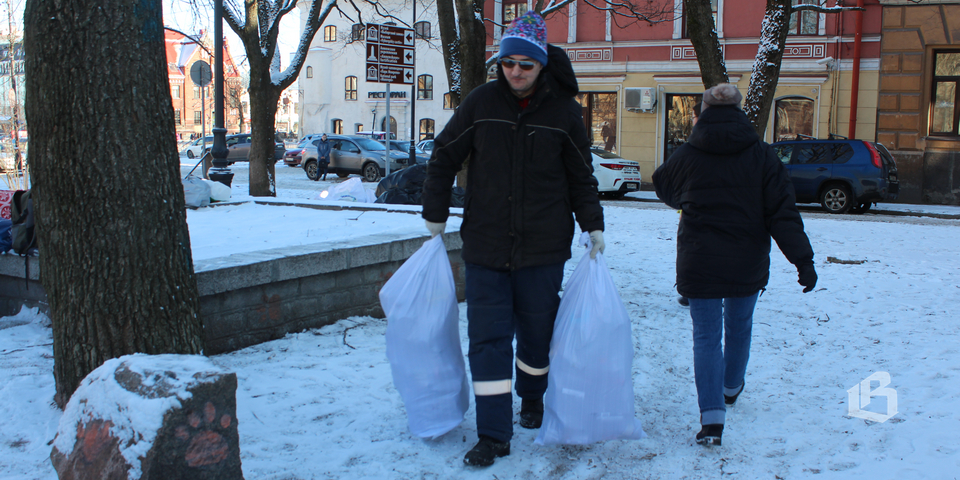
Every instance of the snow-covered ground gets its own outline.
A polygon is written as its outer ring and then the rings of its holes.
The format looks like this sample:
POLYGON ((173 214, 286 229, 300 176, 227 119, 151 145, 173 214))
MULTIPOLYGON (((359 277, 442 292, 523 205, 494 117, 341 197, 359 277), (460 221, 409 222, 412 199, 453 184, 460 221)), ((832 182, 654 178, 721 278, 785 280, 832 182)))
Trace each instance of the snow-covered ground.
MULTIPOLYGON (((607 261, 633 323, 635 411, 649 437, 638 441, 614 441, 587 446, 537 446, 533 442, 537 432, 516 427, 511 455, 482 470, 463 467, 462 456, 476 441, 473 407, 459 427, 435 441, 424 441, 408 433, 402 401, 393 386, 385 352, 386 320, 353 316, 330 326, 210 358, 213 362, 238 374, 237 398, 243 467, 247 479, 476 479, 859 478, 958 478, 960 474, 960 336, 954 311, 960 299, 960 220, 879 215, 831 215, 804 210, 805 225, 814 247, 819 281, 816 291, 802 295, 795 270, 774 247, 770 284, 756 306, 752 355, 743 396, 728 412, 723 447, 709 449, 693 444, 698 415, 692 367, 692 345, 688 310, 677 304, 674 283, 676 212, 655 202, 605 201, 607 261), (888 372, 892 381, 882 393, 896 392, 897 413, 882 424, 848 415, 848 390, 875 372, 888 372), (857 263, 830 263, 829 258, 857 263)), ((48 458, 61 413, 53 407, 52 340, 47 318, 31 310, 0 320, 0 479, 56 479, 48 458)), ((361 234, 383 228, 426 234, 419 216, 396 212, 363 224, 341 212, 249 204, 189 212, 188 219, 196 258, 320 241, 327 235, 361 234), (231 237, 230 245, 204 249, 211 236, 231 237)), ((310 182, 301 170, 278 166, 279 199, 313 203, 319 191, 335 182, 310 182)), ((236 164, 233 200, 247 200, 244 165, 236 164)), ((960 214, 960 207, 882 206, 950 214, 960 214)), ((874 395, 864 410, 885 414, 889 397, 874 395)), ((461 303, 461 339, 466 352, 466 307, 461 303)), ((576 249, 566 268, 567 279, 581 255, 576 249)))

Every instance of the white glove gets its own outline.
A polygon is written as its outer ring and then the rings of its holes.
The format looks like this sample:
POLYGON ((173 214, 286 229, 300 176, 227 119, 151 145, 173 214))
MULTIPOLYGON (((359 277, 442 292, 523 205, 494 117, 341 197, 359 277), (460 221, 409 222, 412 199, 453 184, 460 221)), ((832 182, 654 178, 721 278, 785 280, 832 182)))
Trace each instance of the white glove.
POLYGON ((432 222, 425 220, 426 227, 431 234, 431 238, 443 233, 445 229, 446 223, 438 223, 432 222))
POLYGON ((589 236, 593 246, 590 255, 591 259, 595 259, 598 252, 603 253, 605 248, 605 244, 603 238, 603 232, 600 230, 597 230, 589 232, 589 236))

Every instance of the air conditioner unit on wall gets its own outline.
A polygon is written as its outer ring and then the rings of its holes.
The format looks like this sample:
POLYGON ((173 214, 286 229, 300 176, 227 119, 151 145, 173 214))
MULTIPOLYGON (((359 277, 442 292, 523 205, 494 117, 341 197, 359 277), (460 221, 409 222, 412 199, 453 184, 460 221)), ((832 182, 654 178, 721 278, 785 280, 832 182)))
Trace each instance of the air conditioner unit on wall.
POLYGON ((655 89, 648 87, 643 87, 639 88, 624 88, 624 108, 629 111, 634 112, 641 112, 650 113, 654 112, 655 107, 657 103, 655 89))

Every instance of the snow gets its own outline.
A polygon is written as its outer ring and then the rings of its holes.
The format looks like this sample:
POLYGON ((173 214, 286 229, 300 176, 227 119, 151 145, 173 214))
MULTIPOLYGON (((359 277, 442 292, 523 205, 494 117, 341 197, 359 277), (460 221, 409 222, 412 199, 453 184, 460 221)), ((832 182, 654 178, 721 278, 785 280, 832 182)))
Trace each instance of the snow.
MULTIPOLYGON (((259 479, 554 478, 559 479, 660 478, 951 478, 960 466, 956 429, 960 422, 960 338, 953 313, 960 298, 960 207, 881 204, 878 209, 899 214, 829 215, 805 206, 801 211, 815 252, 819 283, 813 292, 802 295, 795 268, 773 247, 769 284, 757 303, 745 393, 728 412, 723 447, 709 449, 693 444, 698 424, 689 311, 677 304, 674 283, 677 213, 640 192, 623 201, 604 201, 606 224, 606 260, 632 323, 635 411, 649 438, 633 441, 619 440, 584 446, 535 446, 536 431, 516 427, 510 454, 486 469, 465 468, 461 458, 477 439, 472 401, 463 424, 436 440, 427 442, 412 435, 386 359, 385 319, 350 317, 331 325, 208 359, 216 366, 238 374, 237 403, 244 478, 259 479), (849 390, 876 372, 889 372, 898 412, 882 424, 848 415, 849 390), (864 263, 828 263, 828 257, 864 263), (945 218, 910 216, 926 211, 945 218)), ((51 331, 48 318, 31 309, 0 320, 0 463, 0 479, 56 479, 48 458, 61 414, 52 404, 54 390, 51 331)), ((318 211, 313 226, 292 207, 244 204, 191 211, 188 219, 196 258, 324 242, 335 236, 348 243, 384 227, 427 235, 418 214, 371 212, 350 220, 358 211, 318 211), (372 213, 398 219, 362 223, 372 213)), ((277 166, 279 201, 318 204, 317 193, 338 181, 310 182, 300 169, 277 166)), ((247 202, 244 165, 235 164, 234 200, 247 202)), ((887 399, 874 390, 866 411, 884 413, 887 399)), ((459 304, 460 339, 466 353, 466 305, 459 304)), ((564 268, 568 280, 583 251, 573 246, 573 257, 564 268)))

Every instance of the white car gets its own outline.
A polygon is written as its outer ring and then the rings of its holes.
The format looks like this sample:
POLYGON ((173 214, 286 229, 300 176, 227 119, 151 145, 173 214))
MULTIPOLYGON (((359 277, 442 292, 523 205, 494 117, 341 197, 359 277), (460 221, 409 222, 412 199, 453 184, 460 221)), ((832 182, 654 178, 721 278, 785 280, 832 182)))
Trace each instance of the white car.
MULTIPOLYGON (((198 138, 189 144, 184 151, 187 157, 191 159, 199 157, 202 153, 204 149, 204 138, 198 138)), ((213 143, 213 136, 206 136, 206 144, 207 148, 211 148, 213 143)))
POLYGON ((599 184, 598 189, 601 195, 616 199, 622 198, 626 193, 640 190, 641 178, 639 170, 639 162, 623 159, 617 155, 599 148, 591 148, 592 160, 594 175, 599 184))
POLYGON ((424 140, 418 143, 417 143, 416 147, 423 151, 429 156, 432 152, 434 144, 433 138, 428 140, 424 140))

